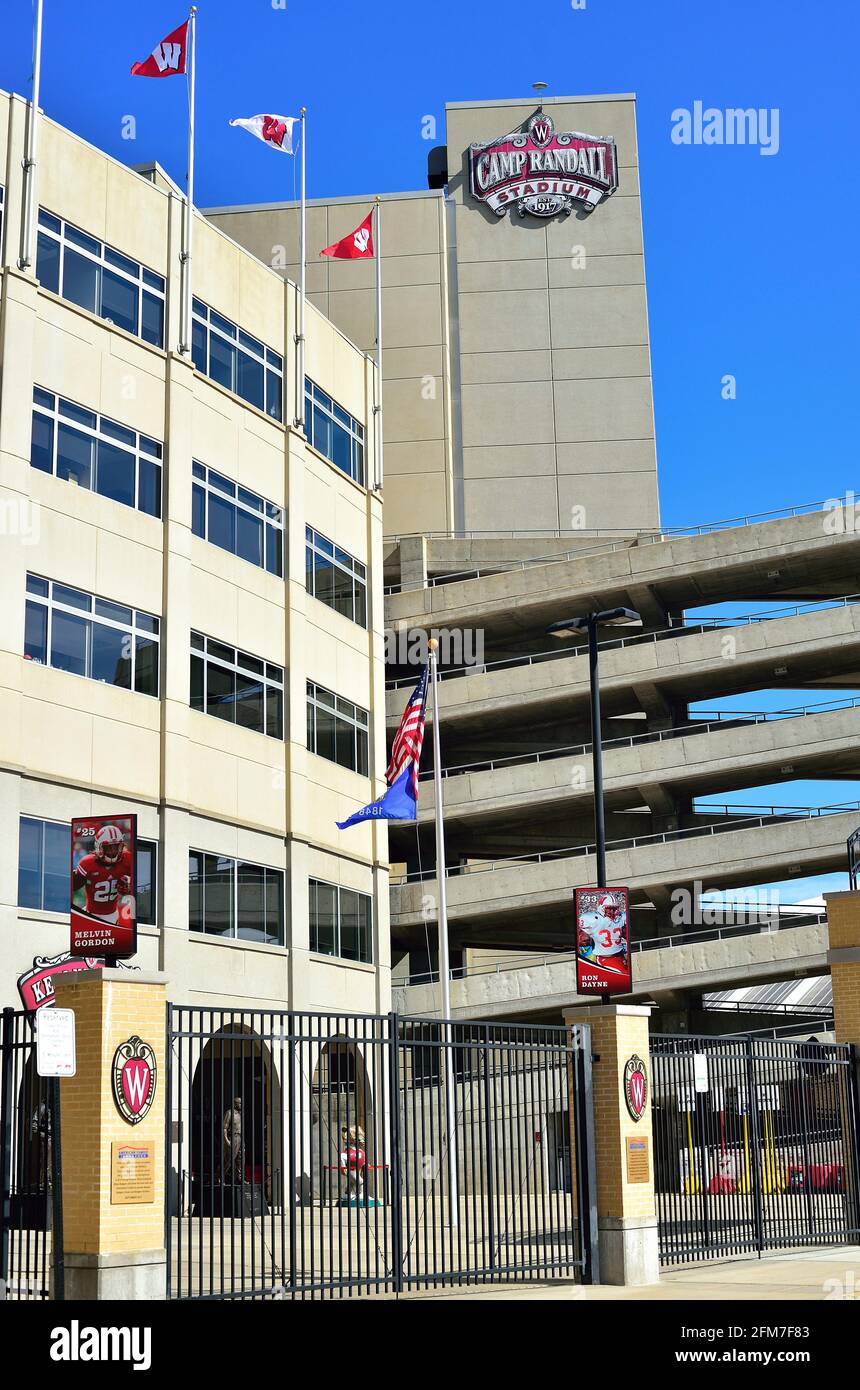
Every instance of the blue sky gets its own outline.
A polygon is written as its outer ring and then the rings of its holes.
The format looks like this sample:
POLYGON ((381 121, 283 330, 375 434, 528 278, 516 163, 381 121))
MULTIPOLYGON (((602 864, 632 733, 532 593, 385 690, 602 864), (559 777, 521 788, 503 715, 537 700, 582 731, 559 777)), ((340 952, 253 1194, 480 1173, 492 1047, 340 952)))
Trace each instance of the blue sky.
MULTIPOLYGON (((226 125, 230 117, 274 108, 286 114, 309 107, 309 187, 312 197, 423 187, 429 143, 420 136, 423 116, 434 115, 442 133, 445 101, 528 95, 533 80, 545 80, 552 94, 636 91, 638 120, 663 519, 666 525, 692 524, 860 490, 856 443, 860 411, 856 377, 860 331, 860 279, 857 266, 858 224, 856 65, 859 13, 850 0, 724 0, 712 5, 681 0, 586 0, 516 3, 512 0, 436 0, 431 6, 376 0, 362 7, 347 0, 199 0, 198 203, 202 206, 293 196, 293 160, 275 158, 226 125), (671 141, 672 112, 700 100, 707 106, 779 109, 779 150, 770 157, 749 146, 678 146, 671 141), (722 400, 720 383, 727 373, 736 377, 736 400, 722 400)), ((184 178, 184 93, 182 80, 132 80, 127 70, 188 13, 180 0, 139 0, 133 7, 92 0, 85 5, 46 0, 42 98, 49 114, 129 163, 156 157, 179 179, 184 178), (137 141, 121 139, 122 117, 136 117, 137 141)), ((4 0, 3 87, 28 91, 31 7, 27 0, 4 0)))
MULTIPOLYGON (((554 95, 636 91, 663 524, 688 525, 860 491, 857 457, 859 312, 856 60, 859 21, 851 0, 720 0, 719 5, 670 0, 565 0, 528 4, 511 0, 436 0, 431 6, 376 0, 363 7, 347 0, 199 0, 197 204, 210 206, 294 197, 294 166, 226 126, 231 116, 309 107, 309 195, 317 197, 424 187, 429 142, 421 137, 424 117, 435 116, 442 143, 445 101, 524 96, 539 78, 554 95), (706 107, 751 107, 779 113, 779 149, 769 156, 750 146, 678 145, 671 140, 672 112, 698 101, 706 107), (721 398, 726 375, 736 378, 736 400, 721 398)), ((139 0, 133 7, 92 0, 84 5, 45 0, 42 99, 48 114, 129 164, 156 158, 183 183, 186 96, 181 78, 161 82, 130 78, 129 69, 188 14, 180 0, 139 0), (136 140, 122 139, 123 119, 135 116, 136 140)), ((32 10, 28 0, 5 0, 0 85, 29 94, 32 10)), ((854 797, 854 786, 780 788, 777 801, 841 801, 854 797)), ((782 705, 804 703, 803 698, 781 692, 782 705)))

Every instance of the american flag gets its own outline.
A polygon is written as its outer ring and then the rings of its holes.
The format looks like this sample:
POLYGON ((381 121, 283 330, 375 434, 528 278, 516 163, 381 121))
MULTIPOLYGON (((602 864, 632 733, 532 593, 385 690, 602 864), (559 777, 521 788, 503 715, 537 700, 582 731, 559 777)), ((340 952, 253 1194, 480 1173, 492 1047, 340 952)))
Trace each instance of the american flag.
POLYGON ((425 717, 428 681, 428 666, 425 665, 423 672, 407 703, 401 722, 394 738, 389 764, 386 773, 386 780, 389 786, 393 784, 411 761, 413 790, 416 802, 418 797, 418 774, 425 727, 425 717))

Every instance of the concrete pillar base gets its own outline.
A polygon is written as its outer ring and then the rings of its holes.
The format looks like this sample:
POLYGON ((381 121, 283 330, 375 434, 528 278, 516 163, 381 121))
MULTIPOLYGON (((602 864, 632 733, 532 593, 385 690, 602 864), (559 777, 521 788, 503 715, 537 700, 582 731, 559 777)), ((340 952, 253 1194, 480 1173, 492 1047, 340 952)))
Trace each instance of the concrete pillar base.
POLYGON ((660 1276, 657 1217, 625 1217, 598 1216, 600 1270, 601 1284, 636 1286, 658 1284, 660 1276))
POLYGON ((166 1296, 166 1251, 162 1249, 143 1251, 108 1253, 85 1253, 65 1252, 65 1300, 70 1301, 121 1301, 134 1300, 163 1301, 166 1296))

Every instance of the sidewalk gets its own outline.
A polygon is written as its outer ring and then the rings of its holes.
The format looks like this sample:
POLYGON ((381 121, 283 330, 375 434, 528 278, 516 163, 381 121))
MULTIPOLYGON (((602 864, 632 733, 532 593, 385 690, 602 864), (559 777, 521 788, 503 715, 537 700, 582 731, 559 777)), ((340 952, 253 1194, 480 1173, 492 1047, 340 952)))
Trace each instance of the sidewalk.
POLYGON ((503 1287, 431 1291, 406 1296, 407 1300, 490 1301, 504 1300, 557 1301, 674 1301, 690 1302, 714 1300, 749 1301, 820 1301, 836 1299, 860 1300, 860 1247, 852 1246, 838 1249, 801 1251, 759 1259, 746 1259, 679 1270, 665 1270, 658 1285, 635 1288, 604 1286, 585 1287, 566 1282, 551 1284, 513 1284, 503 1287))

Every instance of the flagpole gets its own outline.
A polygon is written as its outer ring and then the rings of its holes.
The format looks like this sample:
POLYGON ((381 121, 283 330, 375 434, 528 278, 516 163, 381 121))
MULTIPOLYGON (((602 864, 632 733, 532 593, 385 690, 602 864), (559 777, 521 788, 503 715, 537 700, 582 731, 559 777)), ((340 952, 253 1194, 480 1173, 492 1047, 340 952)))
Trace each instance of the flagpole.
POLYGON ((442 783, 437 676, 438 640, 432 637, 428 645, 432 695, 435 815, 438 910, 438 961, 441 990, 442 1042, 445 1059, 449 1178, 449 1201, 451 1226, 459 1226, 459 1206, 454 1085, 453 1047, 450 1024, 451 1009, 450 996, 450 969, 448 931, 442 783))
POLYGON ((381 490, 383 486, 383 415, 382 392, 382 340, 383 330, 382 325, 381 248, 381 197, 376 195, 376 232, 375 245, 376 277, 376 334, 377 360, 375 378, 375 394, 374 413, 376 428, 376 490, 381 490))
POLYGON ((43 0, 37 0, 34 29, 32 84, 31 100, 28 115, 26 149, 23 163, 24 181, 24 192, 18 267, 22 270, 28 270, 33 262, 32 247, 36 165, 39 124, 42 30, 43 0))
POLYGON ((298 330, 295 339, 297 350, 297 385, 295 425, 298 429, 303 425, 304 415, 305 373, 305 330, 306 308, 306 172, 306 107, 302 106, 300 110, 301 130, 300 243, 300 289, 298 330))
POLYGON ((181 255, 182 280, 180 336, 180 353, 190 354, 192 343, 192 251, 193 229, 194 163, 195 96, 196 88, 196 19, 197 7, 192 5, 190 10, 188 36, 189 104, 189 115, 186 204, 185 208, 183 248, 181 255))

